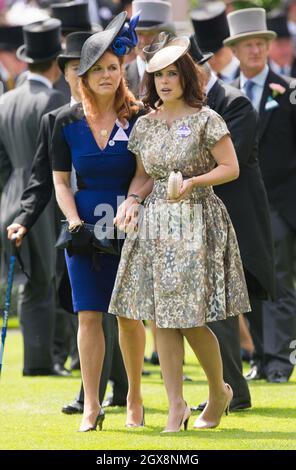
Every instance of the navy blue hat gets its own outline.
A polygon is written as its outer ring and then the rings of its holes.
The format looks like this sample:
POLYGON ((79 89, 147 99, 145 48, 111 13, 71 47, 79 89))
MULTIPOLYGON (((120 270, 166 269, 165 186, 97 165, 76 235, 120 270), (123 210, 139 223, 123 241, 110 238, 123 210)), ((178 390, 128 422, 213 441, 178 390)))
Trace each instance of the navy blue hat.
POLYGON ((81 76, 85 74, 103 55, 111 46, 115 55, 122 56, 128 53, 137 43, 137 36, 135 30, 139 17, 139 14, 131 18, 128 27, 125 24, 127 13, 125 11, 118 14, 107 26, 104 31, 93 34, 84 44, 81 53, 80 65, 78 75, 81 76))

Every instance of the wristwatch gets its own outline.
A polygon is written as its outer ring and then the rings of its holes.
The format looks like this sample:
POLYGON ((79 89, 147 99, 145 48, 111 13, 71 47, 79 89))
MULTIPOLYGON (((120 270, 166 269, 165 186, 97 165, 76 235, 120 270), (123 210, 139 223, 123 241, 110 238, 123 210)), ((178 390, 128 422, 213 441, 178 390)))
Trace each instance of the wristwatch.
POLYGON ((139 195, 133 193, 131 194, 130 194, 126 197, 132 197, 139 203, 137 204, 142 204, 143 200, 141 199, 139 195))

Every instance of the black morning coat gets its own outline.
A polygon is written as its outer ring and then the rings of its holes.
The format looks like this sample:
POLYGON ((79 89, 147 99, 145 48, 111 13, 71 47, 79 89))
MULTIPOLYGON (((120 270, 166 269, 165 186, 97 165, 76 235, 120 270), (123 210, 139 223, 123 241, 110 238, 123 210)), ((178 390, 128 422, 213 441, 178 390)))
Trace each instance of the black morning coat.
POLYGON ((238 179, 228 183, 214 187, 214 191, 221 199, 227 208, 237 235, 239 245, 249 291, 258 297, 264 298, 267 294, 274 296, 274 276, 273 249, 268 202, 258 160, 258 116, 249 100, 241 92, 218 79, 208 94, 208 105, 223 117, 229 129, 239 162, 240 174, 238 179))

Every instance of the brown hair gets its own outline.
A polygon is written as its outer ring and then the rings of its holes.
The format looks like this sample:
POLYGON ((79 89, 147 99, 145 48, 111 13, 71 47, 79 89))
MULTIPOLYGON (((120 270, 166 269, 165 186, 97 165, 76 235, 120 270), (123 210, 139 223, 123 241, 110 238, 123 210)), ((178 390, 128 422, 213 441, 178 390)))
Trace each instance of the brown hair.
MULTIPOLYGON (((115 103, 115 110, 117 114, 118 119, 121 121, 125 119, 129 119, 135 115, 139 110, 139 106, 136 99, 133 94, 128 88, 124 76, 122 76, 119 86, 116 92, 115 103)), ((88 82, 87 78, 87 74, 80 77, 79 84, 79 90, 81 95, 81 99, 88 118, 91 122, 95 121, 99 113, 97 106, 94 94, 90 88, 88 82)), ((121 68, 123 65, 124 58, 117 55, 121 68)), ((110 49, 107 51, 113 53, 110 49)))
MULTIPOLYGON (((200 66, 196 65, 188 53, 186 53, 174 63, 180 75, 180 80, 183 91, 182 97, 186 104, 192 107, 200 109, 205 102, 205 95, 202 88, 205 81, 204 72, 200 66)), ((149 73, 145 72, 144 79, 144 89, 146 90, 146 94, 143 100, 144 106, 156 109, 163 103, 159 97, 156 90, 154 78, 154 73, 149 73)))

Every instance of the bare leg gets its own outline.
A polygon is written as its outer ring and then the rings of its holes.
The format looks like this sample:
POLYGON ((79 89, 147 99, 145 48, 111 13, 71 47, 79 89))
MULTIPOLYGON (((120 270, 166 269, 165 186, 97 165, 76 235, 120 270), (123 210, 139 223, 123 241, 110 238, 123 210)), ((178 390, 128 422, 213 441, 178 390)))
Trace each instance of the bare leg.
POLYGON ((90 311, 79 312, 78 345, 81 368, 82 379, 85 393, 84 400, 84 411, 80 429, 82 431, 93 426, 100 409, 100 405, 98 399, 98 392, 102 367, 105 351, 105 342, 102 325, 102 314, 98 312, 90 311))
POLYGON ((183 395, 183 368, 184 346, 182 335, 178 329, 168 329, 156 328, 157 346, 160 362, 162 372, 169 403, 169 412, 166 430, 177 431, 184 415, 185 409, 185 405, 183 395))
POLYGON ((127 398, 127 424, 133 426, 137 426, 141 425, 143 418, 143 407, 141 391, 141 377, 144 358, 145 345, 146 339, 145 328, 142 321, 127 319, 122 317, 118 317, 119 325, 119 341, 127 374, 128 378, 129 388, 127 398))
POLYGON ((186 338, 199 361, 207 377, 209 386, 209 397, 208 404, 200 417, 209 422, 217 422, 218 425, 225 408, 227 401, 230 396, 230 392, 225 385, 223 378, 223 369, 220 351, 219 344, 215 335, 206 325, 202 327, 186 329, 181 330, 186 338))

